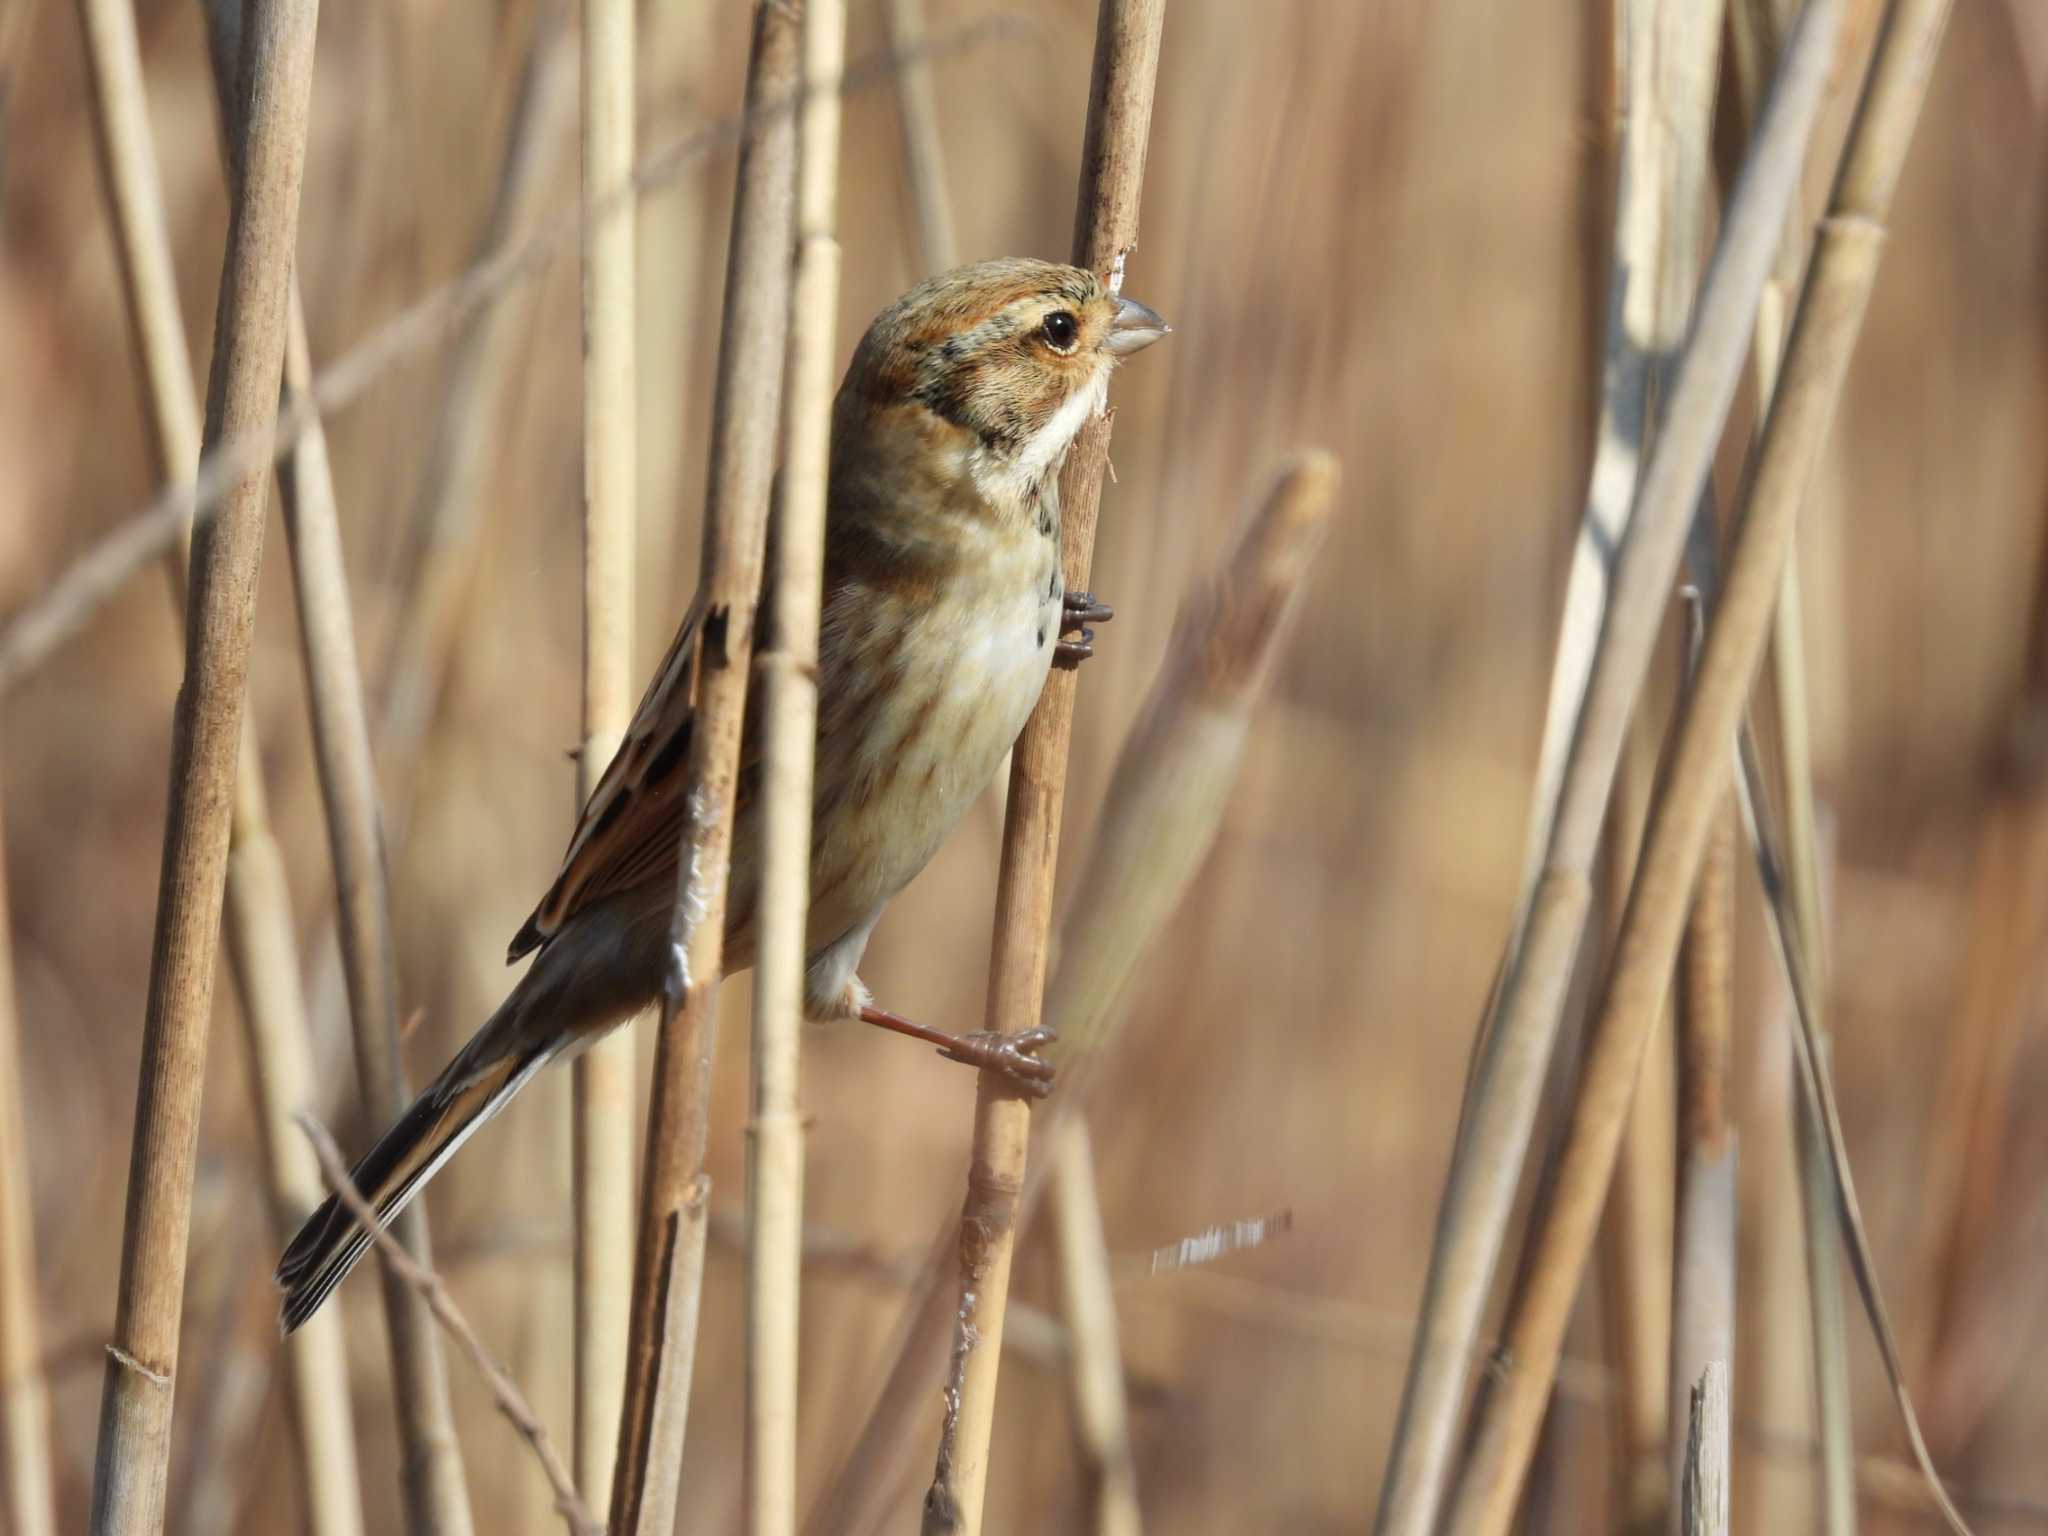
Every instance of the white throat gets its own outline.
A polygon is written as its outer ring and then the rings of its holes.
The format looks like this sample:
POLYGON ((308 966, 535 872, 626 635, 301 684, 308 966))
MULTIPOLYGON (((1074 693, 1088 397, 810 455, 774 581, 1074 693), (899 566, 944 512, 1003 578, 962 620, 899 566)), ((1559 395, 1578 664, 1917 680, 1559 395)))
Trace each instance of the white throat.
POLYGON ((992 455, 978 444, 969 455, 970 470, 983 495, 1000 504, 1010 504, 1024 497, 1061 459, 1082 427, 1105 410, 1110 367, 1099 367, 1091 383, 1073 394, 1013 453, 1003 458, 992 455))

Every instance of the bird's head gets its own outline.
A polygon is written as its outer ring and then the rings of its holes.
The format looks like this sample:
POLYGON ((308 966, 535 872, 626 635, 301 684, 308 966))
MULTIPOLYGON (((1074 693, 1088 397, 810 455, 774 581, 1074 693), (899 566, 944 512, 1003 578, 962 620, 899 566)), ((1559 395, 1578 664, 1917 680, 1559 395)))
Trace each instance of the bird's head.
POLYGON ((962 267, 922 283, 882 313, 865 335, 850 366, 836 407, 835 441, 842 451, 860 439, 919 440, 922 452, 957 458, 983 495, 997 501, 1036 488, 1057 471, 1080 427, 1103 407, 1110 374, 1120 360, 1169 334, 1167 324, 1147 306, 1112 294, 1097 276, 1080 268, 1031 259, 1000 259, 962 267))

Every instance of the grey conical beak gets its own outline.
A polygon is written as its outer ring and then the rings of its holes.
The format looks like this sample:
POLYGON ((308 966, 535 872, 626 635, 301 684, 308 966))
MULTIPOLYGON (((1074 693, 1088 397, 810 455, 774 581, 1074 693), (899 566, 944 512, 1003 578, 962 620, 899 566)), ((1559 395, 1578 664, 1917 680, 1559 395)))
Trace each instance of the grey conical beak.
POLYGON ((1102 345, 1106 350, 1119 357, 1130 356, 1170 334, 1171 328, 1161 316, 1144 304, 1129 298, 1119 297, 1116 301, 1115 317, 1102 345))

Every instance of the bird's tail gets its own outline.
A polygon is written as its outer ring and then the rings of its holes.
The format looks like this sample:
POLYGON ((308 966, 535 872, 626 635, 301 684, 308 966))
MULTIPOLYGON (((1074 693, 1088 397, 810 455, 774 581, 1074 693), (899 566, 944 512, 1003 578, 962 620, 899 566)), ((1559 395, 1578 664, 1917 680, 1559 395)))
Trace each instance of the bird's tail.
MULTIPOLYGON (((536 1040, 507 1039, 516 997, 469 1044, 352 1169, 352 1182, 376 1212, 380 1228, 389 1224, 472 1134, 571 1042, 565 1033, 536 1040)), ((362 1258, 373 1238, 337 1196, 330 1196, 304 1223, 282 1255, 275 1277, 283 1291, 282 1326, 287 1334, 306 1322, 362 1258)))

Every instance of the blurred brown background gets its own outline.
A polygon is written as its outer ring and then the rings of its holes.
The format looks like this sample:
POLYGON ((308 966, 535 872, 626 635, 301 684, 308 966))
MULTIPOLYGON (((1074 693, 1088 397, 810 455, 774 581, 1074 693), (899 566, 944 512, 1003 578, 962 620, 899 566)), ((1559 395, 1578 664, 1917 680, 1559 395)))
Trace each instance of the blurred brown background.
MULTIPOLYGON (((1586 470, 1611 158, 1603 3, 1176 0, 1169 12, 1133 292, 1172 319, 1175 337, 1125 372, 1095 587, 1119 609, 1083 688, 1064 868, 1076 870, 1115 753, 1186 594, 1288 449, 1322 443, 1344 458, 1343 502, 1214 858, 1133 987, 1113 1106, 1096 1124, 1110 1243, 1132 1261, 1120 1289, 1144 1506, 1158 1532, 1361 1530, 1375 1498, 1473 1029, 1509 919, 1562 580, 1586 470), (1285 1208, 1289 1234, 1205 1271, 1148 1279, 1141 1255, 1208 1225, 1285 1208)), ((2010 750, 2034 717, 2048 459, 2048 16, 2028 0, 1959 0, 1803 547, 1823 793, 1839 829, 1833 932, 1838 1073, 1865 1208, 1938 1451, 1982 1530, 2048 1529, 2041 1302, 2048 1139, 2026 1110, 2043 1088, 2037 757, 2010 750)), ((152 567, 9 701, 1 755, 43 1311, 67 1521, 82 1520, 115 1276, 179 650, 161 572, 152 567)), ((392 850, 414 1078, 430 1073, 501 995, 501 947, 554 867, 570 824, 578 678, 579 320, 574 241, 503 300, 518 314, 487 393, 499 411, 458 644, 392 850)), ((71 8, 14 0, 0 26, 0 613, 17 610, 154 491, 71 8)), ((299 250, 316 357, 336 356, 469 261, 494 190, 533 4, 325 6, 299 250)), ((202 1147, 171 1506, 179 1532, 292 1530, 267 1233, 233 993, 222 970, 202 1147)), ((1745 1188, 1736 1511, 1749 1530, 1810 1529, 1806 1348, 1776 976, 1745 874, 1737 1080, 1745 1188)), ((686 162, 641 204, 641 671, 653 665, 692 584, 733 159, 725 147, 686 162)), ((1096 8, 1059 0, 935 65, 961 256, 1066 253, 1096 8)), ((888 1259, 919 1256, 957 1198, 973 1098, 966 1074, 905 1043, 844 1029, 806 1036, 810 1216, 888 1259)), ((568 1430, 567 1074, 490 1128, 433 1190, 438 1252, 463 1302, 562 1438, 568 1430)), ((330 885, 282 548, 272 532, 252 694, 318 1020, 329 1113, 350 1147, 363 1141, 330 948, 330 885)), ((397 365, 329 424, 366 669, 381 694, 412 564, 408 529, 448 347, 397 365)), ((225 216, 198 8, 149 0, 140 15, 151 109, 194 356, 206 357, 225 216)), ((957 1028, 979 1019, 998 828, 976 816, 883 922, 865 974, 893 1007, 957 1028)), ((805 1287, 803 1481, 814 1495, 856 1434, 887 1358, 898 1292, 870 1271, 817 1267, 805 1287)), ((874 311, 922 274, 892 85, 881 77, 847 100, 841 356, 874 311)), ((1080 1518, 1068 1407, 1056 1366, 1012 1352, 998 1418, 990 1529, 1068 1531, 1080 1518)), ((745 5, 645 7, 640 140, 649 149, 734 111, 743 71, 745 5)), ((1590 1287, 1538 1480, 1531 1525, 1557 1532, 1611 1529, 1598 1287, 1590 1287)), ((739 1261, 714 1248, 685 1497, 688 1530, 734 1530, 739 1493, 739 1261)), ((480 1530, 556 1529, 539 1475, 462 1363, 452 1365, 480 1530)), ((343 1292, 371 1528, 395 1528, 397 1487, 377 1286, 343 1292)), ((1923 1530, 1867 1332, 1851 1313, 1866 1529, 1923 1530)), ((746 1012, 729 997, 712 1157, 718 1207, 742 1191, 746 1012)), ((548 208, 576 203, 573 87, 544 131, 548 208)), ((1057 1306, 1046 1241, 1028 1234, 1019 1264, 1022 1297, 1057 1306)), ((993 12, 982 0, 931 0, 935 34, 993 12)), ((849 53, 883 46, 878 4, 859 0, 849 53)))

